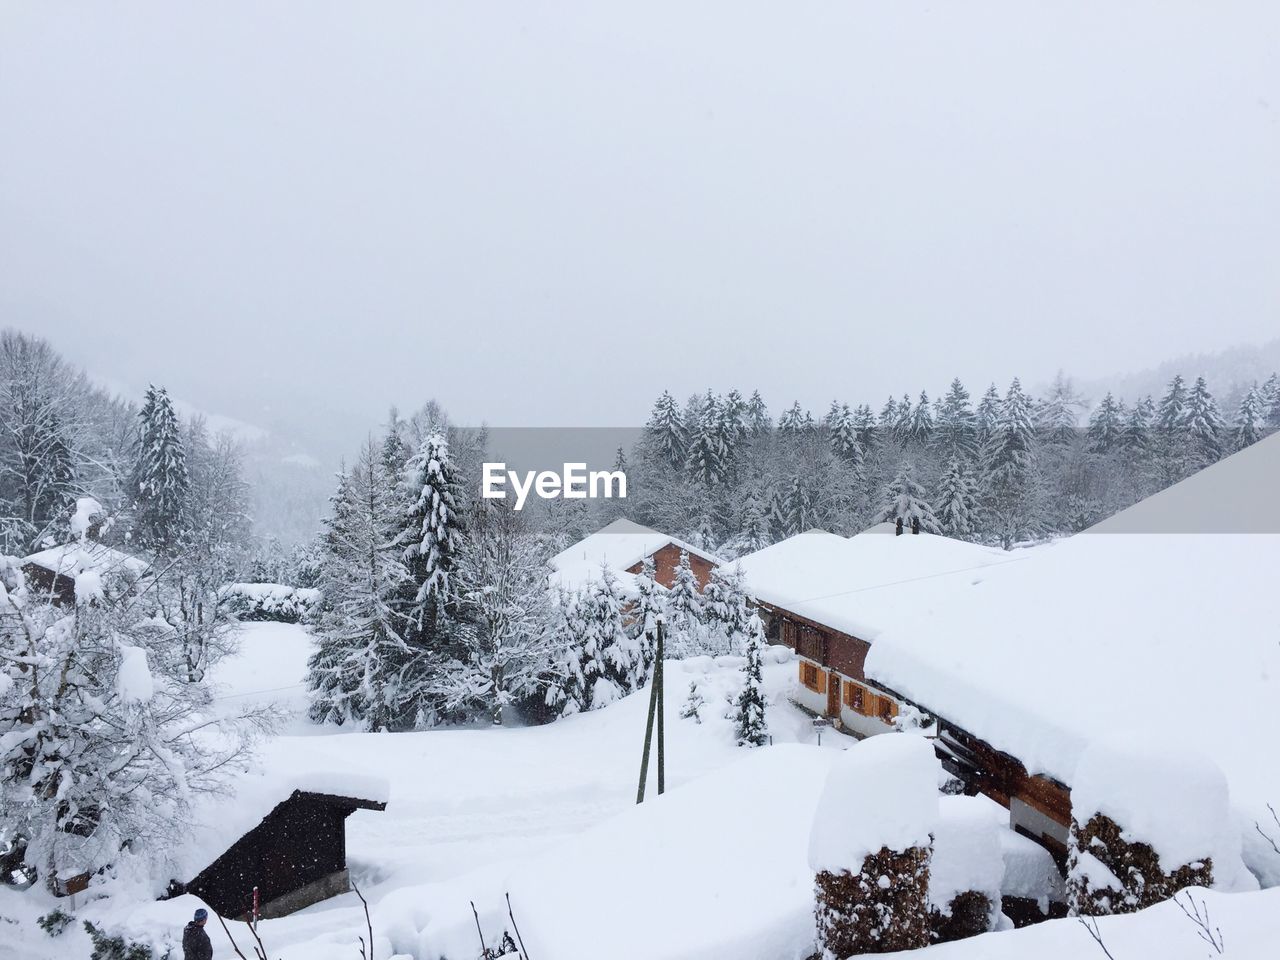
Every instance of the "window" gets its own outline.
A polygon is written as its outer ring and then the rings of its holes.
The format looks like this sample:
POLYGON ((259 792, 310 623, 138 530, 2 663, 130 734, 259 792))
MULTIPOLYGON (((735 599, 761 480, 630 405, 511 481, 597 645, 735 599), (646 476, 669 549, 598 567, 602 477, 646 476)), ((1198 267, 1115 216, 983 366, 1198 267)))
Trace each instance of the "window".
POLYGON ((807 688, 817 692, 822 692, 821 675, 819 669, 813 664, 807 661, 801 660, 799 668, 800 681, 807 688))
POLYGON ((843 693, 845 706, 860 714, 864 713, 864 688, 859 684, 849 681, 845 681, 843 693))

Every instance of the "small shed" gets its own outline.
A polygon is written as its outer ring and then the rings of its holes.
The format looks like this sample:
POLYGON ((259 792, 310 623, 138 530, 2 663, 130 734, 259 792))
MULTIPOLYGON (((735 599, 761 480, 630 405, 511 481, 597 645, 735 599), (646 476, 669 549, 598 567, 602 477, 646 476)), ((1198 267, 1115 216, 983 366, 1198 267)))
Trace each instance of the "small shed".
POLYGON ((51 598, 54 603, 65 606, 74 605, 76 578, 83 573, 96 573, 101 583, 114 587, 112 593, 129 590, 140 579, 148 575, 151 568, 147 561, 86 538, 46 549, 22 558, 21 565, 24 576, 33 591, 51 598))
POLYGON ((175 881, 167 892, 171 896, 188 893, 203 899, 212 909, 227 917, 246 918, 253 912, 255 887, 260 918, 280 917, 350 890, 346 851, 346 818, 358 810, 385 811, 387 800, 386 782, 372 778, 337 776, 306 778, 245 829, 244 806, 260 811, 269 792, 249 791, 248 798, 236 797, 236 809, 222 834, 224 841, 206 849, 215 849, 231 841, 186 882, 175 881))

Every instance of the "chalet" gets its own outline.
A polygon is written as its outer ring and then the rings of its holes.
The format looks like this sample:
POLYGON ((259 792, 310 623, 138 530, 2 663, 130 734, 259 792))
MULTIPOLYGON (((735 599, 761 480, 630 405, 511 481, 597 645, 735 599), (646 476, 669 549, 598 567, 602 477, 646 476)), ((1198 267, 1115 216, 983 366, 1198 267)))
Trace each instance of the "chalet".
POLYGON ((912 600, 899 594, 886 598, 884 589, 959 571, 971 571, 1008 560, 1008 554, 948 538, 926 534, 895 536, 894 525, 883 524, 848 539, 818 529, 792 537, 740 559, 749 592, 757 603, 771 641, 787 645, 798 653, 798 682, 794 697, 796 703, 862 737, 890 731, 902 707, 901 699, 868 679, 864 665, 873 640, 912 600))
POLYGON ((628 520, 620 518, 557 554, 551 562, 554 572, 552 583, 567 590, 575 590, 600 576, 602 568, 607 567, 622 579, 640 572, 644 561, 650 559, 655 567, 655 580, 664 587, 672 587, 682 552, 688 555, 692 571, 700 589, 705 586, 713 569, 723 563, 720 558, 669 535, 663 534, 628 520))
POLYGON ((203 814, 208 826, 195 830, 194 851, 183 852, 190 880, 172 882, 167 895, 192 894, 201 898, 215 911, 227 917, 245 918, 253 912, 255 893, 260 918, 280 917, 351 889, 346 858, 345 821, 356 810, 385 811, 388 791, 384 780, 346 775, 313 775, 290 780, 280 779, 238 789, 233 810, 221 804, 203 814))
POLYGON ((144 560, 87 538, 43 550, 26 557, 21 561, 22 570, 30 588, 34 591, 48 596, 59 605, 74 605, 76 577, 86 573, 95 574, 104 585, 114 585, 119 589, 128 589, 147 574, 151 566, 144 560))
POLYGON ((1273 581, 1280 566, 1280 524, 1249 533, 1214 532, 1209 520, 1242 491, 1280 489, 1280 437, 1276 435, 1076 537, 1026 552, 1020 561, 941 577, 884 591, 902 610, 877 636, 862 665, 868 681, 937 717, 937 747, 945 765, 973 791, 985 794, 1009 808, 1011 825, 1060 855, 1066 850, 1071 819, 1070 786, 1078 759, 1089 743, 1118 736, 1168 744, 1211 758, 1224 771, 1241 824, 1244 861, 1255 875, 1280 883, 1280 859, 1250 826, 1273 823, 1267 806, 1280 797, 1280 773, 1270 732, 1280 726, 1280 598, 1273 581))

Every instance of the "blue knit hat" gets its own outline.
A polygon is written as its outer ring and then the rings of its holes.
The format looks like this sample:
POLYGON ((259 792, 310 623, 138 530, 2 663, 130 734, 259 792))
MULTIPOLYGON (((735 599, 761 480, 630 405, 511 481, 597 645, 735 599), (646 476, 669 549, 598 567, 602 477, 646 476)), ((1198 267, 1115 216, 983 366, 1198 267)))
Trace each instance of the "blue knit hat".
POLYGON ((207 910, 204 908, 199 908, 195 910, 194 917, 194 921, 202 921, 207 920, 208 914, 207 910))

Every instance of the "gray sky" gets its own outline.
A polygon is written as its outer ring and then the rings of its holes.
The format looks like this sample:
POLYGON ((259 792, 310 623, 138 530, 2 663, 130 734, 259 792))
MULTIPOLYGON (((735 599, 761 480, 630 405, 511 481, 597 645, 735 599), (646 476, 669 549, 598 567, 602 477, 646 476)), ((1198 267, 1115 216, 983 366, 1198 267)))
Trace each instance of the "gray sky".
POLYGON ((394 402, 408 409, 434 394, 460 419, 516 426, 639 423, 656 392, 759 387, 776 410, 794 399, 815 407, 940 386, 958 372, 976 389, 990 379, 1045 380, 1059 365, 1081 377, 1144 367, 1169 356, 1280 335, 1280 4, 1259 2, 911 2, 383 3, 53 4, 0 1, 0 307, 2 322, 38 332, 102 377, 137 385, 156 378, 193 404, 268 426, 331 427, 345 449, 394 402))

